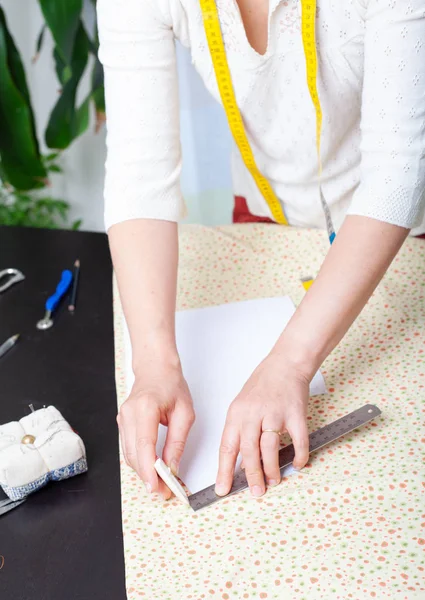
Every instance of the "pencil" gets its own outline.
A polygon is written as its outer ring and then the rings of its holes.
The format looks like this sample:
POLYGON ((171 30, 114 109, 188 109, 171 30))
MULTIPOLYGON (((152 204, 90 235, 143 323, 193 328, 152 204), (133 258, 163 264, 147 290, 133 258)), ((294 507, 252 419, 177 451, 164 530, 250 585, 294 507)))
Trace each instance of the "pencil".
POLYGON ((73 275, 73 281, 69 304, 68 307, 69 312, 73 313, 75 311, 78 287, 79 274, 80 270, 80 261, 77 259, 74 264, 73 275))
POLYGON ((19 334, 15 334, 17 335, 12 336, 1 345, 0 346, 0 357, 1 357, 13 347, 17 341, 20 336, 19 334))

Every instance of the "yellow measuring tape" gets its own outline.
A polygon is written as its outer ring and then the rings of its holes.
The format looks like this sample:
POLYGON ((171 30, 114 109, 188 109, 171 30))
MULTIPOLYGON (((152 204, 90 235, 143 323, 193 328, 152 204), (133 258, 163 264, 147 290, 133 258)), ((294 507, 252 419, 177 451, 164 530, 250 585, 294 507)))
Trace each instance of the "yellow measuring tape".
MULTIPOLYGON (((257 167, 253 153, 246 134, 244 125, 240 111, 237 105, 220 25, 219 16, 215 0, 200 0, 206 36, 223 105, 233 137, 238 147, 245 165, 251 174, 268 205, 275 221, 283 225, 289 225, 280 202, 268 181, 261 173, 257 167)), ((322 123, 322 112, 317 89, 317 58, 315 34, 316 0, 300 0, 302 5, 302 35, 307 71, 307 84, 316 114, 316 143, 319 165, 319 179, 322 171, 320 155, 320 150, 322 123)))

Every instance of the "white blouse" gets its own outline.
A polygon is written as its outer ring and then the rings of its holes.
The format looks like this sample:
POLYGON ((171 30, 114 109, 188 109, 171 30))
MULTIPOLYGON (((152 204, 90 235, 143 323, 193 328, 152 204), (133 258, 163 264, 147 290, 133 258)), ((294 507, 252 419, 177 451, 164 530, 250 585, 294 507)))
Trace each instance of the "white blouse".
MULTIPOLYGON (((318 89, 324 116, 322 140, 323 179, 322 188, 337 229, 347 213, 366 216, 408 228, 419 227, 417 233, 425 231, 424 213, 425 197, 425 0, 318 0, 316 33, 319 62, 318 89)), ((219 101, 219 94, 206 39, 198 0, 97 0, 100 37, 100 57, 105 69, 107 120, 107 153, 105 191, 105 227, 128 219, 151 218, 178 221, 185 211, 180 186, 181 156, 175 38, 190 49, 193 63, 211 94, 219 101)), ((287 219, 291 225, 324 228, 325 222, 319 195, 315 141, 315 115, 306 83, 306 70, 300 27, 301 23, 300 0, 270 0, 268 47, 264 55, 258 54, 248 42, 236 0, 217 0, 222 30, 237 100, 258 167, 270 182, 282 204, 287 219)), ((260 216, 272 216, 235 146, 232 157, 232 174, 235 195, 245 196, 251 213, 260 216)))

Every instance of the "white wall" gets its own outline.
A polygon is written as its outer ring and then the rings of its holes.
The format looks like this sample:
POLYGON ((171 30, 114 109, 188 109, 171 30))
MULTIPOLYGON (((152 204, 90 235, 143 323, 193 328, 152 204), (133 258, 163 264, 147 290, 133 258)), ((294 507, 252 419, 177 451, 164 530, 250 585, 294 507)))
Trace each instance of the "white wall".
MULTIPOLYGON (((198 76, 194 71, 187 51, 178 47, 181 105, 183 160, 182 188, 189 211, 187 221, 208 224, 230 223, 232 201, 229 164, 230 136, 221 107, 207 94, 198 76)), ((90 129, 63 154, 61 163, 65 173, 52 178, 52 194, 71 203, 71 219, 83 218, 82 229, 103 231, 103 168, 105 157, 105 130, 95 136, 92 123, 90 129)), ((31 63, 38 34, 43 21, 38 2, 34 0, 1 0, 12 34, 24 60, 35 112, 40 141, 57 96, 59 86, 55 76, 52 58, 52 44, 50 34, 46 32, 42 53, 35 65, 31 63)), ((89 5, 85 17, 88 25, 94 21, 89 5)), ((88 88, 86 78, 79 91, 83 98, 88 88)))

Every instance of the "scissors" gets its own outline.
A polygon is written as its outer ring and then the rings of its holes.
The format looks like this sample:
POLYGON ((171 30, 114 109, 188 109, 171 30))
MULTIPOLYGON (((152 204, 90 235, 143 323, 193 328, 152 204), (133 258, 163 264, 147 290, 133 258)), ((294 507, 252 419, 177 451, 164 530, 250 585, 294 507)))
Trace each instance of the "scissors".
POLYGON ((7 499, 0 501, 0 516, 1 516, 12 510, 20 505, 27 500, 25 499, 15 501, 8 498, 7 499))
POLYGON ((17 269, 13 268, 8 268, 0 271, 0 283, 2 279, 6 279, 6 282, 2 285, 0 285, 0 293, 5 291, 14 284, 19 282, 25 279, 25 277, 22 272, 17 269))

